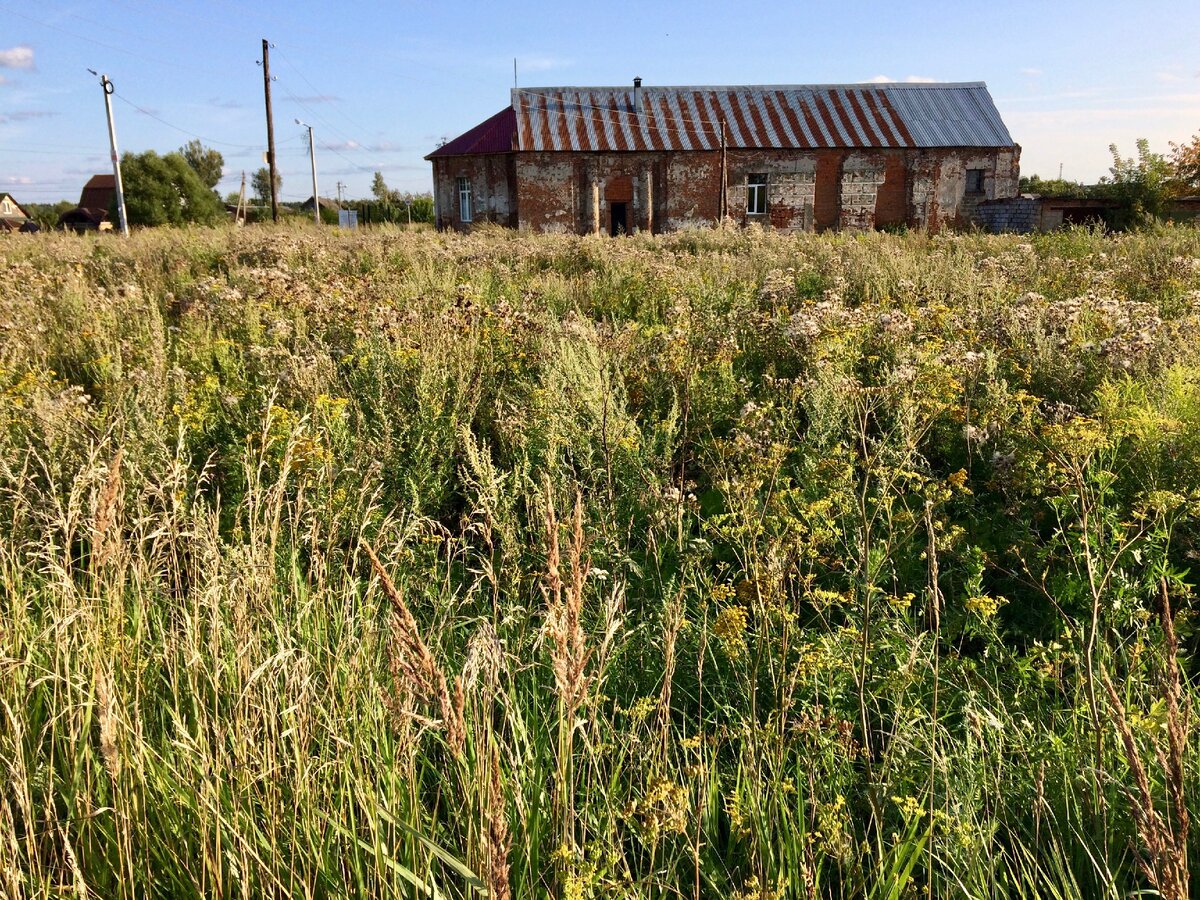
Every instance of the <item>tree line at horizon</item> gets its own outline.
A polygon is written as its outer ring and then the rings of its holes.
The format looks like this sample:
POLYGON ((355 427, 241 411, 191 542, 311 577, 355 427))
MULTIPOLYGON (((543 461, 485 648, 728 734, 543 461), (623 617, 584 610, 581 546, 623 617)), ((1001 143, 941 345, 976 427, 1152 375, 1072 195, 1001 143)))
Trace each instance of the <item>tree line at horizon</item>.
MULTIPOLYGON (((224 173, 225 163, 223 154, 195 139, 175 151, 161 155, 153 150, 122 154, 121 165, 127 216, 130 225, 148 227, 185 224, 216 225, 229 219, 226 207, 239 203, 241 191, 228 192, 223 199, 216 189, 224 173)), ((371 197, 345 200, 343 208, 362 210, 370 220, 377 223, 432 222, 433 202, 431 193, 399 192, 388 187, 381 172, 375 171, 371 197)), ((77 206, 75 202, 65 199, 55 203, 25 204, 29 216, 45 230, 57 227, 61 214, 77 206)), ((269 171, 265 165, 251 174, 245 199, 248 205, 269 206, 271 193, 269 171)), ((300 210, 301 203, 281 202, 280 207, 289 215, 300 210)), ((322 219, 328 224, 337 224, 336 211, 322 210, 322 219)), ((109 220, 115 223, 118 217, 115 196, 109 208, 109 220)), ((276 174, 276 193, 282 190, 282 177, 276 174)))

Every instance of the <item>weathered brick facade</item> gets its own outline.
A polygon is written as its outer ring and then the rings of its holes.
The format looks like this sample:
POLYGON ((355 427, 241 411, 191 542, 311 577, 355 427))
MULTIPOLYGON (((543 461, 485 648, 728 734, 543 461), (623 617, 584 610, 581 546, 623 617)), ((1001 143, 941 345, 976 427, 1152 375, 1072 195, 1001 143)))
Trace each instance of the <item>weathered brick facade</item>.
POLYGON ((588 102, 565 108, 522 109, 520 92, 514 92, 514 114, 498 116, 431 155, 439 225, 462 230, 484 221, 540 232, 606 233, 673 230, 710 225, 721 219, 791 231, 873 228, 904 225, 933 229, 972 216, 978 202, 1017 195, 1020 150, 1003 131, 1002 140, 986 134, 990 146, 925 146, 911 133, 934 132, 937 125, 903 119, 900 105, 889 114, 876 104, 874 117, 866 116, 867 103, 880 104, 875 87, 867 100, 841 89, 823 88, 841 102, 813 100, 801 107, 805 120, 775 99, 784 89, 737 89, 766 95, 770 102, 727 104, 741 143, 798 143, 802 127, 809 135, 852 136, 868 146, 733 146, 704 132, 718 106, 706 107, 709 118, 667 118, 668 102, 641 94, 639 84, 625 108, 599 105, 598 91, 586 92, 588 102), (766 203, 751 202, 749 183, 765 179, 766 203), (863 121, 849 119, 851 107, 863 121))

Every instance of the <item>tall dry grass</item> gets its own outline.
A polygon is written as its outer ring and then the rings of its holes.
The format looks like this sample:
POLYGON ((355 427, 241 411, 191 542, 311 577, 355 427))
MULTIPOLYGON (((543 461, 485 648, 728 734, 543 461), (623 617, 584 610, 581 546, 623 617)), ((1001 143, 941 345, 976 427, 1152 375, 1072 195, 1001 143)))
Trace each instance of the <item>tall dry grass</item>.
POLYGON ((4 896, 993 897, 1185 896, 1195 885, 1187 853, 1196 804, 1194 580, 1200 464, 1200 238, 1187 228, 1111 237, 1080 230, 1028 239, 969 235, 782 236, 753 229, 613 241, 486 231, 468 237, 386 231, 354 234, 254 230, 145 232, 126 240, 12 236, 0 242, 0 885, 4 896))

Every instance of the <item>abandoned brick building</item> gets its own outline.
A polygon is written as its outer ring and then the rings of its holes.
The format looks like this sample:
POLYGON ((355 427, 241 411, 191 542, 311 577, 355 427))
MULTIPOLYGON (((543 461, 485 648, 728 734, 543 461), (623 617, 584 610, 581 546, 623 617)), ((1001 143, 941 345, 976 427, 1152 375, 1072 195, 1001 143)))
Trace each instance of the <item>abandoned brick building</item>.
POLYGON ((970 219, 978 202, 1017 195, 1020 148, 1012 140, 984 83, 859 84, 803 86, 643 87, 637 78, 631 88, 546 87, 512 90, 510 106, 426 156, 432 162, 438 226, 463 230, 482 220, 530 230, 587 233, 673 230, 713 223, 722 218, 787 230, 861 229, 903 225, 934 229, 950 221, 970 219))

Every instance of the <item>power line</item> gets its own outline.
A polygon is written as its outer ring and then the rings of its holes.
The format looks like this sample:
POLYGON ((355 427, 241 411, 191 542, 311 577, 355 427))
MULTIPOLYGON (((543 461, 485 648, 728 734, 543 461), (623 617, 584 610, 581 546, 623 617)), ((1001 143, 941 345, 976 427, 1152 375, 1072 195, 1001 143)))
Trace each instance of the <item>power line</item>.
MULTIPOLYGON (((178 60, 173 62, 160 59, 135 52, 121 46, 108 43, 75 32, 57 25, 49 23, 13 10, 10 6, 6 6, 7 12, 34 24, 55 31, 85 42, 147 62, 172 68, 181 68, 178 60)), ((206 76, 212 74, 207 70, 202 70, 197 67, 184 64, 182 67, 191 69, 195 71, 203 71, 206 76)))
MULTIPOLYGON (((277 50, 278 55, 282 57, 289 67, 294 70, 316 95, 320 96, 322 93, 304 74, 302 70, 291 61, 290 57, 281 51, 277 50)), ((364 126, 350 118, 348 114, 343 110, 335 106, 335 110, 352 125, 357 129, 365 131, 369 130, 364 126)))
POLYGON ((239 144, 211 139, 198 134, 167 121, 154 113, 138 105, 121 94, 114 91, 114 96, 141 113, 171 128, 191 137, 198 139, 205 143, 233 147, 239 149, 259 149, 259 145, 253 145, 239 144))
POLYGON ((79 157, 103 157, 103 154, 98 153, 94 150, 50 148, 46 147, 24 146, 15 147, 11 146, 0 147, 0 152, 15 153, 31 153, 41 155, 46 154, 67 155, 79 157))

